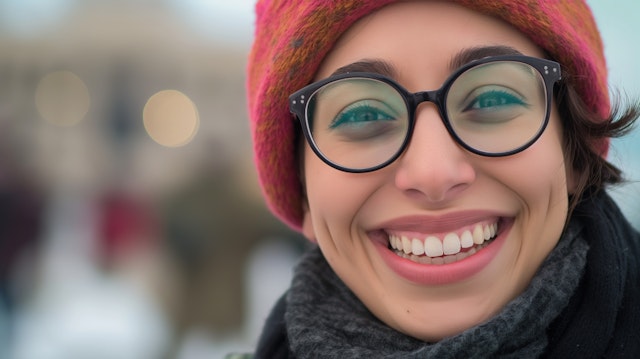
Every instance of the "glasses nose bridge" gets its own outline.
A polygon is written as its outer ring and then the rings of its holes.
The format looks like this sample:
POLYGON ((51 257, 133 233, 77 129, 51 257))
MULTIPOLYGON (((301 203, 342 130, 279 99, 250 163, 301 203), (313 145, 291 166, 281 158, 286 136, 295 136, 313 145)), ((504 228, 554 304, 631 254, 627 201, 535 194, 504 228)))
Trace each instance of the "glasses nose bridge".
POLYGON ((412 112, 414 117, 416 115, 418 107, 425 102, 430 102, 434 104, 438 110, 439 115, 440 115, 444 121, 444 115, 445 113, 442 98, 442 90, 434 90, 430 91, 425 91, 417 92, 412 94, 413 104, 412 112))

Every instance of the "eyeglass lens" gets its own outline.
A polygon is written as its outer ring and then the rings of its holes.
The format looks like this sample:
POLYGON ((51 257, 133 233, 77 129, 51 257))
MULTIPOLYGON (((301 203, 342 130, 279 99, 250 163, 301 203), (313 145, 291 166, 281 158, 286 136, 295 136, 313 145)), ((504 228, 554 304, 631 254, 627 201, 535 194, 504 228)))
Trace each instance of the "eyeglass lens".
MULTIPOLYGON (((401 151, 410 130, 411 117, 414 111, 410 94, 405 94, 387 82, 373 78, 353 77, 330 82, 311 95, 307 104, 306 115, 312 140, 318 151, 329 161, 341 167, 358 170, 374 167, 387 162, 401 151)), ((544 80, 538 71, 530 65, 515 61, 497 61, 475 66, 460 74, 445 90, 444 113, 452 131, 457 140, 478 151, 491 154, 505 153, 524 146, 539 134, 544 124, 547 111, 546 90, 544 80)))

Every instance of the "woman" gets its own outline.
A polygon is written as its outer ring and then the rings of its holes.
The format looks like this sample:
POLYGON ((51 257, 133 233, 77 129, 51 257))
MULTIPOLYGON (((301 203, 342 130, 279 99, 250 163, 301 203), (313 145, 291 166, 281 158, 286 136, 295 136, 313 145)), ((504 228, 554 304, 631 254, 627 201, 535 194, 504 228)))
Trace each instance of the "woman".
POLYGON ((530 1, 358 1, 305 2, 275 0, 258 2, 256 37, 249 64, 248 95, 257 164, 265 195, 274 213, 317 245, 295 268, 293 283, 269 317, 255 355, 266 358, 451 357, 563 357, 639 357, 640 349, 639 237, 603 190, 604 185, 621 181, 620 172, 606 161, 608 138, 623 133, 638 115, 638 105, 612 110, 608 97, 606 66, 599 34, 588 6, 584 2, 530 1))

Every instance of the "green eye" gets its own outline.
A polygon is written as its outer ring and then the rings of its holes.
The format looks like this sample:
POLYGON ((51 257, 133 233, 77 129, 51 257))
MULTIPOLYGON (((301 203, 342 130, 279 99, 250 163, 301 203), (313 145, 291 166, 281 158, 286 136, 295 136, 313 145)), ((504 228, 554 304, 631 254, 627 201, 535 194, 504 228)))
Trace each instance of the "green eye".
POLYGON ((406 121, 401 121, 402 117, 390 106, 385 102, 369 100, 365 100, 349 105, 337 114, 329 125, 328 128, 335 138, 339 138, 343 141, 348 142, 375 141, 397 136, 405 132, 406 126, 406 121))
POLYGON ((500 110, 510 106, 523 106, 528 107, 528 104, 513 94, 506 91, 496 90, 485 92, 479 95, 468 105, 463 110, 463 112, 474 110, 500 110))
POLYGON ((343 126, 347 126, 355 128, 371 125, 373 123, 383 121, 392 121, 396 119, 378 107, 365 103, 357 103, 359 104, 352 105, 348 107, 339 114, 330 125, 330 129, 334 129, 343 126))

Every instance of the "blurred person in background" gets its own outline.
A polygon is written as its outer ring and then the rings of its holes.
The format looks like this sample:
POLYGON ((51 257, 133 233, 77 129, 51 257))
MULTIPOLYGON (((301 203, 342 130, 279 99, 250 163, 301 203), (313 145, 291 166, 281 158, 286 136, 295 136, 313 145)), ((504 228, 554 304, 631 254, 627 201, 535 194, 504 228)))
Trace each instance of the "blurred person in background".
POLYGON ((622 173, 606 160, 610 138, 625 134, 639 115, 640 103, 609 98, 603 45, 591 11, 585 2, 530 1, 526 3, 503 1, 314 1, 266 0, 258 2, 255 41, 248 61, 248 96, 256 163, 266 201, 277 216, 316 244, 298 263, 290 288, 278 301, 266 323, 255 354, 257 358, 474 357, 635 358, 640 356, 640 235, 629 224, 605 190, 608 185, 622 182, 622 173))
MULTIPOLYGON (((177 352, 180 346, 196 331, 200 330, 211 334, 213 338, 224 338, 243 331, 243 326, 248 324, 247 311, 251 305, 251 299, 247 292, 248 263, 258 244, 273 239, 284 244, 298 254, 303 251, 298 248, 303 241, 293 232, 281 223, 273 220, 272 215, 238 184, 246 173, 233 168, 229 162, 222 161, 217 165, 201 172, 194 181, 169 197, 163 207, 163 238, 162 245, 168 257, 170 265, 175 271, 174 287, 168 295, 168 310, 173 323, 173 345, 170 352, 177 352)), ((262 273, 268 273, 267 269, 261 268, 262 273)))
MULTIPOLYGON (((42 228, 44 198, 39 188, 25 174, 9 151, 2 145, 0 152, 0 347, 0 358, 2 356, 13 335, 14 314, 27 294, 28 287, 17 281, 18 269, 22 263, 32 257, 39 247, 42 228)), ((26 274, 22 273, 23 280, 26 274)))

